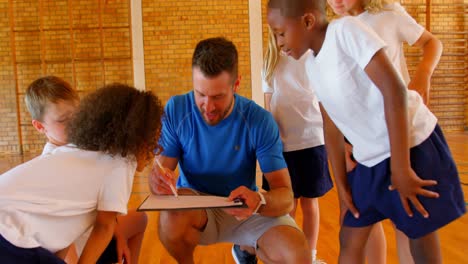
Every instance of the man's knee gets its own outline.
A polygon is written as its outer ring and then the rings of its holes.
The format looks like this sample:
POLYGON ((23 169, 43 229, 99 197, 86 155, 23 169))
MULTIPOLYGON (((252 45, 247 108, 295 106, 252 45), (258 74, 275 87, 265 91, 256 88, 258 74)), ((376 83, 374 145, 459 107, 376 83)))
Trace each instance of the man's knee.
POLYGON ((196 210, 198 211, 162 211, 159 216, 159 220, 158 229, 160 239, 163 243, 167 242, 176 241, 184 241, 192 237, 201 230, 201 228, 206 222, 206 214, 202 211, 196 210))
POLYGON ((170 240, 177 239, 184 236, 183 235, 186 231, 187 227, 190 225, 189 220, 191 218, 185 217, 184 212, 172 211, 162 211, 159 216, 158 232, 161 240, 170 240))
POLYGON ((258 241, 259 253, 259 257, 277 263, 311 263, 311 255, 308 249, 307 241, 301 230, 291 226, 276 226, 267 231, 258 241))

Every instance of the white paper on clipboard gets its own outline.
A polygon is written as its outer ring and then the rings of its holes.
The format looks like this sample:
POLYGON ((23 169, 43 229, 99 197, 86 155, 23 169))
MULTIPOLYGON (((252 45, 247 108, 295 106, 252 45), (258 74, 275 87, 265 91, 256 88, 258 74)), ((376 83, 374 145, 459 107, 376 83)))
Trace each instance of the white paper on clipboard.
POLYGON ((180 195, 176 197, 172 195, 158 195, 150 194, 142 203, 138 208, 138 211, 149 211, 156 210, 154 211, 165 210, 173 210, 196 209, 222 208, 237 207, 245 207, 244 203, 240 200, 228 201, 227 197, 207 195, 180 195))

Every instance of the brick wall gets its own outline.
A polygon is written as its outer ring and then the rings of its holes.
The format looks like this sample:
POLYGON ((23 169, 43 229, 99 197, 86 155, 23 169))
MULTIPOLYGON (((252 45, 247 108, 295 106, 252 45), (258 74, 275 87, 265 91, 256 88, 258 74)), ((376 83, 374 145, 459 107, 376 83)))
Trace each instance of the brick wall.
POLYGON ((157 0, 142 0, 145 68, 146 80, 146 87, 160 96, 163 101, 167 101, 170 96, 187 92, 192 89, 191 72, 191 58, 195 46, 200 40, 211 37, 223 36, 233 41, 239 51, 239 72, 242 77, 239 94, 251 98, 251 92, 249 30, 248 0, 231 0, 227 1, 209 0, 192 1, 188 0, 175 1, 157 0))
MULTIPOLYGON (((468 86, 467 82, 468 74, 468 65, 467 61, 468 51, 467 41, 468 37, 468 17, 467 13, 468 7, 468 1, 456 0, 440 0, 432 1, 430 21, 426 21, 426 3, 422 0, 413 0, 411 1, 403 1, 403 6, 405 6, 409 14, 413 16, 420 24, 424 26, 443 42, 444 48, 440 63, 433 74, 430 97, 430 108, 438 118, 441 125, 446 131, 458 131, 463 130, 467 127, 468 121, 467 94, 468 86)), ((415 67, 419 62, 422 54, 420 49, 406 46, 405 51, 411 76, 414 72, 415 67)))
MULTIPOLYGON (((79 1, 57 0, 19 1, 0 1, 0 12, 4 14, 0 19, 0 84, 0 153, 36 152, 43 146, 44 138, 33 129, 23 103, 24 90, 30 82, 42 75, 51 74, 61 76, 74 85, 81 95, 93 90, 105 83, 118 81, 132 84, 133 74, 132 63, 129 0, 85 0, 79 1)), ((192 89, 191 76, 191 58, 194 46, 200 40, 208 37, 225 36, 235 43, 240 53, 241 95, 251 98, 248 0, 235 0, 225 1, 213 0, 189 1, 143 0, 142 7, 146 83, 147 88, 155 92, 165 101, 172 95, 183 93, 192 89)), ((445 130, 459 130, 468 125, 467 76, 467 36, 459 33, 468 31, 468 16, 459 11, 467 8, 468 0, 433 0, 432 30, 444 43, 444 57, 434 76, 434 86, 431 99, 431 108, 439 118, 445 130)), ((420 24, 425 25, 425 0, 410 0, 402 3, 420 24)), ((409 66, 417 63, 418 51, 407 47, 409 66)), ((263 40, 266 44, 265 6, 268 0, 261 0, 263 7, 263 40)))
MULTIPOLYGON (((17 126, 16 96, 15 83, 13 77, 13 65, 10 46, 10 40, 11 36, 9 24, 9 17, 4 15, 0 17, 0 77, 0 152, 15 153, 19 151, 18 141, 17 126)), ((9 14, 9 9, 8 2, 4 1, 0 1, 0 13, 5 14, 9 14)))
POLYGON ((4 15, 0 20, 0 51, 3 55, 0 60, 1 66, 0 78, 1 86, 0 121, 2 125, 0 132, 0 153, 38 152, 43 146, 46 139, 32 128, 30 117, 24 105, 24 92, 29 83, 41 76, 48 75, 57 75, 71 83, 78 91, 81 96, 109 82, 122 82, 132 84, 133 80, 130 21, 129 13, 130 9, 129 1, 123 0, 83 0, 79 1, 57 0, 43 0, 39 1, 1 1, 0 10, 4 15))

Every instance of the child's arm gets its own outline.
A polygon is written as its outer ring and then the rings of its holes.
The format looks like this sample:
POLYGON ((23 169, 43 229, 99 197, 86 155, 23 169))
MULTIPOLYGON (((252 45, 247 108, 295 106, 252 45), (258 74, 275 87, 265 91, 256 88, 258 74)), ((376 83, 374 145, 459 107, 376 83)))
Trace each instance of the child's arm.
POLYGON ((347 181, 345 170, 345 158, 344 139, 343 135, 333 122, 321 104, 319 104, 322 116, 326 151, 331 164, 335 181, 337 186, 341 212, 341 216, 343 216, 347 208, 357 219, 359 217, 359 213, 354 204, 353 204, 350 187, 347 181))
POLYGON ((116 241, 117 249, 118 263, 121 263, 124 258, 127 262, 130 262, 131 258, 131 254, 127 239, 124 234, 123 227, 117 220, 115 227, 113 235, 116 241))
POLYGON ((364 69, 370 78, 379 89, 383 95, 385 115, 391 149, 391 180, 393 188, 398 190, 404 208, 410 217, 413 213, 409 207, 408 199, 423 216, 428 217, 428 213, 419 201, 417 195, 428 196, 426 197, 437 198, 439 194, 425 189, 423 187, 437 184, 437 182, 432 180, 421 180, 412 169, 410 163, 408 115, 406 92, 406 88, 393 67, 382 49, 379 49, 364 69))
POLYGON ((426 105, 429 103, 429 99, 430 81, 433 73, 435 69, 439 62, 443 49, 442 42, 429 32, 430 31, 425 30, 418 40, 412 45, 422 49, 423 53, 421 62, 417 66, 415 73, 407 87, 418 92, 422 96, 423 100, 426 105))
POLYGON ((269 93, 265 92, 264 95, 264 105, 266 110, 270 112, 271 112, 270 105, 271 99, 272 97, 272 93, 269 93))
POLYGON ((64 258, 66 258, 69 251, 73 244, 71 244, 71 245, 63 249, 56 252, 55 255, 56 256, 61 259, 64 260, 66 259, 64 258))
POLYGON ((102 211, 98 211, 93 229, 80 257, 78 264, 92 263, 96 263, 100 256, 103 252, 111 240, 113 235, 116 222, 117 212, 102 211))

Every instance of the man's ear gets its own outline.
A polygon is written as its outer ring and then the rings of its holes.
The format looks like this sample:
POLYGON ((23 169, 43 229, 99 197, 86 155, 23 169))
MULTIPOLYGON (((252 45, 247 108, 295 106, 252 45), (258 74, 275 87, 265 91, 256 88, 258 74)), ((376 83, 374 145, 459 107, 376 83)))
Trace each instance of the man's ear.
POLYGON ((236 93, 240 85, 241 77, 242 79, 241 75, 238 75, 238 76, 235 82, 234 81, 233 89, 234 93, 236 93))
POLYGON ((305 13, 302 17, 302 19, 303 23, 307 30, 312 30, 316 23, 316 18, 314 14, 312 13, 305 13))
POLYGON ((33 119, 32 122, 33 127, 39 132, 41 133, 45 133, 45 129, 43 125, 40 121, 33 119))

